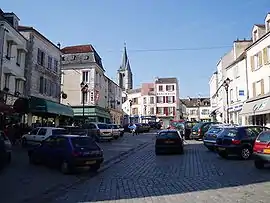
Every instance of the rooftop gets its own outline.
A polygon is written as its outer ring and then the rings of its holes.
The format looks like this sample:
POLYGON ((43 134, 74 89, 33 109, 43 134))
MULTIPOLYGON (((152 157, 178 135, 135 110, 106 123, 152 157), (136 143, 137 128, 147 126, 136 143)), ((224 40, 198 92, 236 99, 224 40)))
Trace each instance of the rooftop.
POLYGON ((186 105, 186 107, 198 107, 198 103, 200 107, 209 107, 210 105, 210 98, 206 98, 206 97, 204 98, 200 97, 202 98, 197 97, 199 98, 194 98, 180 99, 181 102, 185 104, 183 105, 186 105))
POLYGON ((155 82, 157 84, 165 84, 178 83, 178 82, 177 78, 173 77, 171 78, 157 78, 155 82))
POLYGON ((89 45, 83 45, 69 46, 65 47, 62 49, 60 50, 65 54, 69 54, 84 53, 95 52, 95 50, 91 44, 87 44, 89 45))

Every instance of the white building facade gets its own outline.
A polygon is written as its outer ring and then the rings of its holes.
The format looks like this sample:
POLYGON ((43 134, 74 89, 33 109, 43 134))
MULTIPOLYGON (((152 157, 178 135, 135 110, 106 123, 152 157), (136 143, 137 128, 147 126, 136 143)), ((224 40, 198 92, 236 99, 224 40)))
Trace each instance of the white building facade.
POLYGON ((74 118, 81 121, 85 119, 90 122, 104 122, 108 123, 111 122, 111 118, 109 110, 109 101, 111 102, 113 100, 109 100, 109 94, 108 89, 109 79, 105 75, 105 71, 102 64, 101 59, 97 52, 95 50, 92 45, 81 45, 75 46, 66 47, 62 49, 63 54, 62 61, 62 84, 62 90, 67 96, 67 98, 62 100, 62 103, 68 105, 72 107, 74 111, 74 118), (82 82, 88 86, 86 91, 81 91, 81 86, 80 86, 82 82))
POLYGON ((13 106, 15 102, 18 98, 25 97, 24 87, 26 79, 24 75, 25 71, 25 59, 27 51, 27 41, 25 37, 18 32, 19 18, 13 13, 5 13, 0 10, 0 43, 0 72, 1 84, 0 82, 1 98, 2 102, 9 106, 13 106))
POLYGON ((254 25, 252 32, 252 37, 253 41, 251 45, 246 49, 247 63, 248 88, 249 98, 245 103, 242 112, 241 110, 241 115, 245 116, 247 123, 251 124, 262 125, 270 126, 270 63, 270 14, 268 14, 265 19, 265 23, 262 25, 254 25))
POLYGON ((60 118, 71 117, 73 116, 73 112, 71 108, 67 106, 60 104, 61 90, 61 72, 60 63, 62 54, 60 50, 60 44, 57 46, 49 40, 42 34, 32 27, 23 26, 19 26, 20 33, 27 39, 27 48, 28 50, 26 58, 25 77, 26 77, 25 90, 29 99, 30 105, 28 116, 28 125, 38 122, 45 123, 43 122, 54 123, 55 126, 59 125, 60 118))

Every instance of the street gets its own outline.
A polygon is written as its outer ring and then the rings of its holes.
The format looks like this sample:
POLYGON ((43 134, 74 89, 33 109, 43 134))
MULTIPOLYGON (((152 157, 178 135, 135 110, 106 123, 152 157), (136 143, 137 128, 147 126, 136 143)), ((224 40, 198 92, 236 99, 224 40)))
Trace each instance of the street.
MULTIPOLYGON (((0 202, 7 202, 11 203, 24 202, 30 202, 41 196, 50 194, 74 184, 74 183, 78 183, 95 175, 88 172, 71 175, 64 175, 55 169, 53 169, 43 166, 34 166, 29 164, 28 157, 26 151, 20 148, 15 148, 13 152, 12 163, 2 171, 0 171, 0 182, 5 184, 0 184, 0 202)), ((105 142, 99 143, 104 153, 104 159, 103 168, 109 167, 116 162, 123 156, 128 156, 131 151, 145 144, 152 142, 153 135, 146 134, 137 136, 134 137, 127 133, 123 137, 111 142, 105 142)))
POLYGON ((156 156, 154 153, 154 145, 152 144, 137 152, 121 162, 116 164, 104 172, 80 185, 75 186, 54 200, 50 199, 45 199, 39 202, 69 203, 88 202, 159 202, 187 202, 191 203, 208 202, 269 202, 270 194, 270 169, 260 170, 254 169, 252 160, 248 161, 243 161, 233 158, 226 160, 220 158, 214 153, 207 151, 200 142, 193 141, 189 141, 184 155, 174 155, 156 156))

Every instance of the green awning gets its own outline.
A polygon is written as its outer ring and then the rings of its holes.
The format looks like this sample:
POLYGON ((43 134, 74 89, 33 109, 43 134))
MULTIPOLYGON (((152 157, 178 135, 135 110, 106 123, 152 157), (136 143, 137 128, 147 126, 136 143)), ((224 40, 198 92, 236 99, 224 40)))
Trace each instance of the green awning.
MULTIPOLYGON (((85 106, 84 110, 84 114, 85 116, 94 117, 101 117, 110 119, 110 115, 108 111, 103 108, 96 106, 85 106)), ((75 116, 82 116, 83 114, 83 108, 81 107, 73 107, 74 115, 75 116)))
POLYGON ((73 109, 69 106, 68 106, 58 103, 40 98, 35 97, 31 97, 29 100, 29 111, 32 113, 42 113, 46 114, 46 113, 50 114, 61 115, 71 117, 75 116, 74 115, 73 109))

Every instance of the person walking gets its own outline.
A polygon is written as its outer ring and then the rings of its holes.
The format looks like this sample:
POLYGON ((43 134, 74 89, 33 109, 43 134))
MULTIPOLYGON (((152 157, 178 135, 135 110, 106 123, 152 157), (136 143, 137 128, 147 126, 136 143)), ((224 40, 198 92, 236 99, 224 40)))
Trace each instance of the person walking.
POLYGON ((137 128, 136 124, 132 123, 134 124, 130 124, 128 128, 131 129, 131 130, 133 137, 135 133, 137 136, 137 128))

